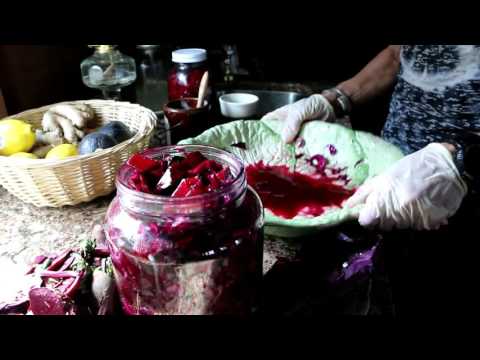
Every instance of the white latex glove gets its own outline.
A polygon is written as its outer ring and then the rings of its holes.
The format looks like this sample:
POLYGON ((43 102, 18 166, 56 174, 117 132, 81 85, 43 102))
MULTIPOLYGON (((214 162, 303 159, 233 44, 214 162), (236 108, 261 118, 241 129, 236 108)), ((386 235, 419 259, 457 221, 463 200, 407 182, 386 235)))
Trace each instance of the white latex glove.
POLYGON ((287 143, 289 143, 293 141, 297 135, 303 123, 308 120, 312 120, 331 121, 335 120, 334 109, 326 98, 323 95, 315 94, 307 98, 302 99, 292 104, 286 105, 275 110, 265 115, 263 119, 273 118, 283 121, 285 125, 284 126, 281 135, 283 140, 287 143))
POLYGON ((453 161, 451 153, 442 145, 438 143, 432 143, 424 148, 401 159, 385 172, 366 181, 344 205, 351 207, 363 204, 359 214, 359 223, 363 226, 377 226, 383 230, 412 228, 418 230, 430 230, 435 229, 447 223, 447 219, 457 211, 467 191, 467 186, 463 181, 453 161))

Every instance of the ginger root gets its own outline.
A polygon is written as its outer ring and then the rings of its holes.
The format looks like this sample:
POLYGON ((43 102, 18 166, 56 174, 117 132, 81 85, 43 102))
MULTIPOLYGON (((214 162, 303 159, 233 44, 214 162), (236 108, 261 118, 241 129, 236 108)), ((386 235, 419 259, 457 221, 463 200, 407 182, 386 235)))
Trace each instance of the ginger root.
POLYGON ((53 132, 60 134, 62 133, 62 130, 56 119, 57 115, 51 111, 47 111, 43 116, 42 121, 42 126, 44 131, 53 132))
POLYGON ((79 128, 83 128, 87 126, 88 121, 92 120, 94 116, 93 110, 89 106, 85 104, 75 106, 69 105, 59 105, 52 107, 49 111, 64 117, 70 120, 75 127, 79 128))
POLYGON ((80 111, 83 113, 87 114, 86 115, 87 122, 95 118, 95 113, 93 109, 93 108, 86 104, 76 104, 75 107, 80 111))
POLYGON ((85 104, 79 104, 75 106, 62 104, 53 107, 43 115, 42 124, 44 132, 53 133, 46 138, 41 133, 40 136, 39 142, 50 144, 54 141, 57 142, 59 141, 52 139, 57 136, 64 139, 71 144, 77 144, 84 137, 85 133, 82 129, 86 127, 88 122, 94 118, 95 114, 92 108, 85 104))
POLYGON ((85 131, 78 129, 75 126, 74 130, 76 135, 79 139, 83 139, 83 138, 85 135, 85 131))
POLYGON ((63 130, 63 136, 68 142, 72 144, 76 144, 78 143, 78 139, 77 134, 76 134, 74 125, 73 125, 71 120, 62 116, 58 115, 57 114, 56 119, 57 123, 60 125, 63 130))

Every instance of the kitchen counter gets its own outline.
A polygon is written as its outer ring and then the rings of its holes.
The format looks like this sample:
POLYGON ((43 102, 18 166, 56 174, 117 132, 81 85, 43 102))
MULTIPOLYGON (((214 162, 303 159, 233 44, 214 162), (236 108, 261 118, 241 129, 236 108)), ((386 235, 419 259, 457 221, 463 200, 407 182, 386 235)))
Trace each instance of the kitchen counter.
MULTIPOLYGON (((264 279, 264 310, 267 314, 294 315, 345 313, 350 314, 364 314, 374 312, 391 312, 391 302, 389 298, 384 299, 389 290, 384 280, 380 279, 380 284, 374 287, 376 293, 382 295, 382 310, 372 307, 369 299, 373 296, 371 280, 366 279, 349 285, 347 289, 335 289, 325 281, 325 276, 340 265, 358 248, 346 242, 338 241, 338 228, 307 239, 291 241, 266 237, 264 243, 264 261, 263 265, 264 279)), ((0 187, 0 216, 2 220, 0 230, 0 260, 11 260, 17 264, 24 265, 35 256, 43 253, 58 252, 67 248, 75 247, 91 236, 94 225, 103 221, 108 206, 114 195, 96 199, 90 203, 60 208, 40 208, 24 203, 0 187)), ((347 226, 340 229, 349 231, 347 226)))
MULTIPOLYGON (((0 187, 0 217, 1 221, 0 234, 0 258, 6 257, 19 264, 28 263, 34 256, 44 253, 60 251, 67 248, 75 247, 91 236, 94 225, 102 222, 109 204, 113 197, 112 195, 96 199, 91 202, 74 206, 67 206, 60 208, 40 208, 24 203, 0 187)), ((291 258, 295 253, 294 245, 277 239, 267 238, 265 242, 264 259, 264 274, 272 267, 278 258, 291 258)))
POLYGON ((101 198, 89 203, 75 206, 68 206, 61 208, 40 208, 24 203, 0 187, 0 216, 2 224, 0 228, 0 257, 7 257, 19 264, 27 262, 33 257, 45 252, 52 252, 79 245, 83 241, 90 236, 92 227, 103 220, 108 205, 111 200, 111 196, 101 198))

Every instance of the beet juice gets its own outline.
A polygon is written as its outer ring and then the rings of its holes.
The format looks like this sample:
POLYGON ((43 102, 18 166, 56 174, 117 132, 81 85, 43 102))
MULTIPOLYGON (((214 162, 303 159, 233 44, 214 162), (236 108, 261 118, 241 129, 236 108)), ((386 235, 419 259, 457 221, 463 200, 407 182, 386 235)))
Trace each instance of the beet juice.
POLYGON ((259 195, 264 206, 277 216, 289 219, 293 218, 298 215, 307 216, 321 216, 329 207, 340 207, 343 202, 353 195, 354 191, 338 184, 337 183, 341 176, 313 176, 304 174, 297 172, 291 172, 287 166, 268 166, 261 162, 247 167, 247 176, 248 182, 256 191, 259 195))

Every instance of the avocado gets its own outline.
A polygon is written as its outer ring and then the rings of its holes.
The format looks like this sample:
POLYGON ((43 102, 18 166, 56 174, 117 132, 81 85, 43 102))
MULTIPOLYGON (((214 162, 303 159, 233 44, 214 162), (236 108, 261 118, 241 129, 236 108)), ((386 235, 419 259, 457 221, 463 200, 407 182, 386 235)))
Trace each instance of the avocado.
POLYGON ((117 143, 112 137, 106 134, 97 132, 93 132, 85 136, 80 143, 78 147, 78 151, 80 155, 89 154, 101 149, 106 149, 115 146, 117 143))
POLYGON ((129 129, 125 124, 119 121, 112 121, 101 127, 95 132, 102 133, 108 135, 112 138, 118 143, 122 142, 132 137, 131 131, 129 129))

